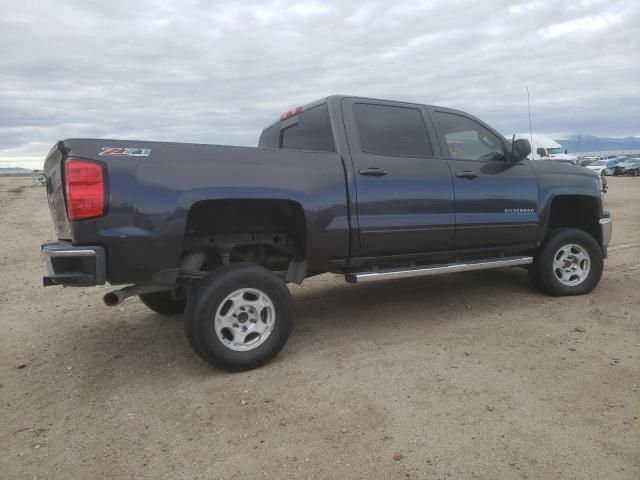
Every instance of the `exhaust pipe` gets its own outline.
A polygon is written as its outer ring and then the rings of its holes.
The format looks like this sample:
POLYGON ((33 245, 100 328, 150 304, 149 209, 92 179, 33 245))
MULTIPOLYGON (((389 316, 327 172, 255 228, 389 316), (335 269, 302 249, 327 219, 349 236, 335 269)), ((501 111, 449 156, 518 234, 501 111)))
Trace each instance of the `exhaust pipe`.
POLYGON ((104 295, 103 300, 106 305, 111 307, 116 306, 123 302, 127 298, 136 295, 172 290, 166 286, 151 284, 138 284, 128 286, 121 289, 115 290, 104 295))
MULTIPOLYGON (((112 291, 104 295, 103 300, 107 306, 116 306, 122 303, 126 298, 138 295, 163 291, 171 291, 173 288, 167 285, 149 284, 136 284, 112 291)), ((204 249, 192 252, 184 257, 180 266, 180 272, 189 273, 198 273, 206 259, 207 253, 204 249)))

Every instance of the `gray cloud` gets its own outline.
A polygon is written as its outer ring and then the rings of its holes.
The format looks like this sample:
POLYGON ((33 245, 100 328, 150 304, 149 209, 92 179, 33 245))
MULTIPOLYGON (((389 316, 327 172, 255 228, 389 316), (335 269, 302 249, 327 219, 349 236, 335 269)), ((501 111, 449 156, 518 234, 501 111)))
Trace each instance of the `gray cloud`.
POLYGON ((261 128, 289 107, 337 92, 450 106, 472 112, 505 133, 528 130, 525 85, 531 89, 534 129, 541 133, 562 134, 640 135, 640 3, 620 0, 569 2, 545 1, 516 2, 484 1, 326 2, 238 1, 69 0, 65 2, 1 0, 0 23, 0 165, 30 161, 36 167, 56 140, 75 136, 125 138, 255 145, 261 128))

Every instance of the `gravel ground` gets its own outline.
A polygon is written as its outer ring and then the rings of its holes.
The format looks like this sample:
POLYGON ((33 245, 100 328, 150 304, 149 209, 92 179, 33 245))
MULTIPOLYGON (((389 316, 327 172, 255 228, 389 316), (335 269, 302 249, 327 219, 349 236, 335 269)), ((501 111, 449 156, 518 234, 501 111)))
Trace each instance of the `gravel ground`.
POLYGON ((231 375, 211 368, 192 353, 184 337, 180 319, 156 316, 134 298, 115 308, 105 307, 100 299, 108 287, 83 289, 41 288, 40 242, 54 237, 43 188, 29 186, 21 192, 10 190, 28 181, 0 177, 1 256, 0 329, 0 477, 4 479, 103 479, 332 478, 499 479, 640 479, 640 178, 611 178, 607 203, 614 217, 614 237, 603 280, 591 296, 552 299, 532 291, 522 268, 350 286, 336 275, 322 275, 293 288, 297 324, 287 346, 272 363, 256 371, 231 375))

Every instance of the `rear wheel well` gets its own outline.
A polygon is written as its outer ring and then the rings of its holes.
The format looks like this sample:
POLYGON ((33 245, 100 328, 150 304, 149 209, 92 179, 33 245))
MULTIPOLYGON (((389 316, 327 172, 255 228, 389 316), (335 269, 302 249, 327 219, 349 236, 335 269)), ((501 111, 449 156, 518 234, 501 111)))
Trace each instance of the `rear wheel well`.
POLYGON ((599 205, 598 200, 594 197, 583 195, 562 195, 554 198, 552 202, 549 218, 547 226, 548 230, 564 227, 570 227, 579 229, 588 233, 600 243, 602 243, 601 234, 599 226, 599 205))
POLYGON ((185 232, 183 254, 195 251, 207 251, 206 269, 210 270, 221 264, 233 262, 245 262, 256 263, 274 271, 286 270, 291 260, 303 260, 306 256, 306 224, 302 207, 296 202, 285 200, 263 199, 226 199, 222 200, 208 200, 195 203, 189 210, 185 232))

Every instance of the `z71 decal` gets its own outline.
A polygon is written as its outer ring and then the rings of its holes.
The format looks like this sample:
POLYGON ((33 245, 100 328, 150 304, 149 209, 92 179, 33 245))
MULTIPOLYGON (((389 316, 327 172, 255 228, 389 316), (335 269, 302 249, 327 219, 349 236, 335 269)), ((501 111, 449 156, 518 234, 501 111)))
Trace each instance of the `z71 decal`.
POLYGON ((117 147, 102 147, 99 155, 104 156, 127 156, 142 157, 146 157, 150 155, 151 149, 149 148, 143 148, 129 147, 125 148, 117 147))

